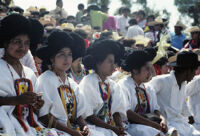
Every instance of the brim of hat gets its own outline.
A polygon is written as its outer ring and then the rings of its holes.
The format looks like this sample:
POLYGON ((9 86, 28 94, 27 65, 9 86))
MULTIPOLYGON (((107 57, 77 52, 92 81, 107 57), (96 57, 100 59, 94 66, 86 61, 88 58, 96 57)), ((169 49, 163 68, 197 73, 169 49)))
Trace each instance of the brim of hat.
POLYGON ((175 62, 170 62, 169 61, 168 66, 176 67, 177 65, 177 63, 175 62))
POLYGON ((188 33, 196 32, 200 32, 200 29, 190 29, 192 30, 187 30, 188 33))
POLYGON ((152 21, 154 22, 149 22, 148 25, 149 26, 162 25, 164 25, 168 23, 169 22, 160 22, 152 21))
MULTIPOLYGON (((185 68, 190 68, 188 67, 184 67, 177 64, 176 62, 177 61, 168 63, 168 66, 176 67, 185 68)), ((199 60, 196 67, 200 66, 200 62, 199 60)), ((195 66, 194 65, 194 67, 195 67, 195 66)))

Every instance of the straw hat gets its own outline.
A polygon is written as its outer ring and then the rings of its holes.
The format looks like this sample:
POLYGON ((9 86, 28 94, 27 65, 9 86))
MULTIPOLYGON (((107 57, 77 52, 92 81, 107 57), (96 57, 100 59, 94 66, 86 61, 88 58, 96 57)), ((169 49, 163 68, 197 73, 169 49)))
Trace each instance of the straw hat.
POLYGON ((152 21, 148 23, 148 26, 161 25, 167 24, 169 22, 163 22, 162 18, 160 17, 158 17, 154 20, 156 21, 152 21))
POLYGON ((188 33, 196 32, 200 32, 200 28, 198 26, 194 26, 187 30, 188 33))
POLYGON ((168 58, 168 62, 171 63, 176 61, 177 55, 173 55, 175 56, 170 56, 172 57, 168 58))
POLYGON ((23 15, 23 16, 28 17, 32 16, 30 15, 32 14, 28 11, 26 11, 23 15))
POLYGON ((80 28, 83 30, 88 34, 90 34, 92 31, 92 27, 89 25, 85 25, 80 28))
POLYGON ((37 7, 31 6, 25 11, 30 12, 39 12, 39 9, 37 7))
POLYGON ((139 35, 133 38, 136 42, 135 45, 140 44, 144 45, 146 47, 147 46, 151 39, 148 38, 141 35, 139 35))
POLYGON ((177 22, 175 26, 176 27, 181 27, 184 31, 186 28, 186 27, 182 22, 178 21, 177 22))
POLYGON ((63 23, 62 25, 61 23, 60 29, 63 30, 67 30, 65 29, 73 31, 75 29, 73 24, 71 23, 63 23))
POLYGON ((200 55, 200 49, 196 49, 192 50, 193 52, 199 55, 200 55))
POLYGON ((125 37, 122 36, 119 36, 118 32, 112 32, 112 36, 113 40, 119 40, 125 37))

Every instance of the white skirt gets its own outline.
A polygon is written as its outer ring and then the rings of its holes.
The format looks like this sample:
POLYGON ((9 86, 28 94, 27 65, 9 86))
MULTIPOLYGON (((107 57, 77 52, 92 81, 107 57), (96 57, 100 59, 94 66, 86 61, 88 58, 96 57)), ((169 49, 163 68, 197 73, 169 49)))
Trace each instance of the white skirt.
POLYGON ((178 122, 174 121, 168 121, 169 125, 170 126, 175 127, 173 128, 177 128, 176 129, 180 135, 181 136, 200 136, 200 131, 199 131, 193 126, 186 122, 180 122, 176 121, 178 122))
POLYGON ((128 133, 132 136, 154 136, 160 133, 160 131, 154 128, 148 126, 137 124, 129 124, 127 130, 128 133))

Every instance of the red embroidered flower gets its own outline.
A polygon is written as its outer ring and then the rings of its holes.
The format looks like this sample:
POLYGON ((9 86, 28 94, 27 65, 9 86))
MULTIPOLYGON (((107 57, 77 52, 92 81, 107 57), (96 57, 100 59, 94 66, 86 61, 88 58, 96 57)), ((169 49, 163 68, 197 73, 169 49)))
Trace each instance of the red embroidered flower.
POLYGON ((105 93, 103 93, 104 100, 106 101, 108 99, 108 95, 105 93))

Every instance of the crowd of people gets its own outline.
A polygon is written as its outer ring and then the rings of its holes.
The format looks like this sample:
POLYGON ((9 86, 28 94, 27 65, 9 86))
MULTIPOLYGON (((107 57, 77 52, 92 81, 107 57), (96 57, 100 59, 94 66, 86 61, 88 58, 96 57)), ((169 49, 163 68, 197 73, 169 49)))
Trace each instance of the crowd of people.
POLYGON ((117 15, 113 16, 109 15, 107 5, 98 6, 94 4, 88 5, 87 10, 83 4, 77 5, 78 11, 76 16, 68 15, 67 11, 63 8, 63 4, 62 0, 56 0, 56 9, 49 11, 45 8, 30 7, 25 12, 21 7, 15 6, 7 6, 1 3, 0 8, 0 127, 0 135, 5 136, 200 136, 200 104, 199 100, 200 92, 199 88, 200 78, 200 29, 197 25, 189 28, 179 21, 174 25, 174 33, 169 31, 167 19, 151 15, 147 16, 143 9, 132 13, 130 9, 126 7, 120 7, 117 15))

